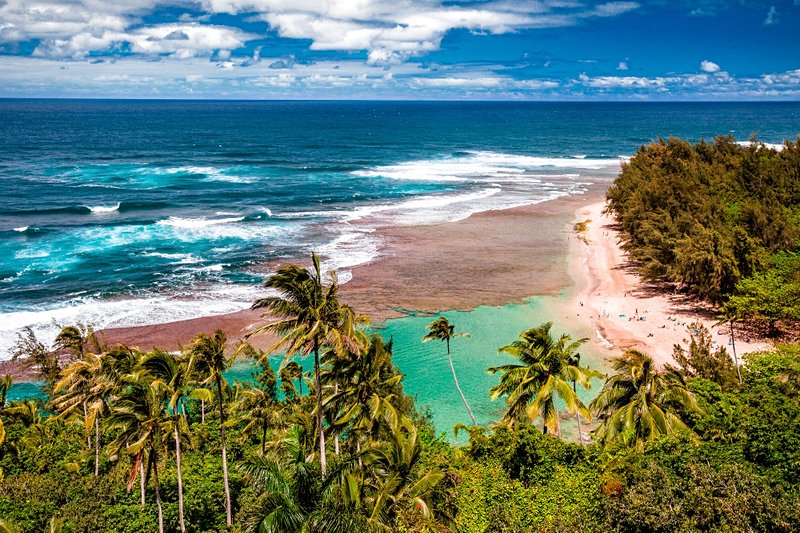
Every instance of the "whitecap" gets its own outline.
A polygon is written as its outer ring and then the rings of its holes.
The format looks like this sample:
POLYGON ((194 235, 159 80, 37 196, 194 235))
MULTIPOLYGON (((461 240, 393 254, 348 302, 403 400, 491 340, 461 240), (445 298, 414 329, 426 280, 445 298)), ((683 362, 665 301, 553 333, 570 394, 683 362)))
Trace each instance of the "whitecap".
POLYGON ((19 226, 21 227, 17 227, 13 228, 13 231, 18 232, 26 232, 29 228, 29 226, 19 226))
POLYGON ((240 222, 244 220, 244 216, 214 219, 202 218, 190 218, 172 217, 172 216, 167 219, 158 221, 157 224, 160 225, 169 226, 178 228, 195 230, 221 224, 240 222))
POLYGON ((97 214, 105 214, 113 212, 118 211, 121 205, 121 202, 119 202, 114 206, 109 207, 105 206, 86 206, 92 213, 97 214))

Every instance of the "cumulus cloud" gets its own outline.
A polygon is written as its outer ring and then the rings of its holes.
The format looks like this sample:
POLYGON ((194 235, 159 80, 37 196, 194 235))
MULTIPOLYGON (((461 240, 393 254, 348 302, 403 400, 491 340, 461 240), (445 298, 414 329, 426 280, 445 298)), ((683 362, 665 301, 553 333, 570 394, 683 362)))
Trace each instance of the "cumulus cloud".
POLYGON ((700 68, 703 72, 710 73, 715 73, 720 71, 720 66, 712 61, 707 60, 703 60, 700 64, 700 68))
POLYGON ((172 56, 178 58, 186 58, 216 54, 221 59, 226 59, 232 50, 244 46, 247 41, 258 37, 235 28, 208 25, 180 23, 176 24, 164 24, 142 27, 128 32, 107 30, 101 32, 85 31, 65 39, 53 39, 42 41, 35 51, 33 55, 51 57, 83 57, 93 51, 104 51, 123 50, 135 54, 172 56))
POLYGON ((438 49, 445 34, 455 28, 492 34, 500 34, 520 30, 574 25, 585 19, 617 16, 640 7, 636 2, 613 1, 587 8, 578 3, 553 0, 518 2, 505 1, 469 4, 462 6, 442 3, 432 0, 331 0, 324 2, 312 0, 204 0, 204 7, 209 11, 225 13, 252 13, 269 24, 282 37, 312 40, 312 50, 367 51, 369 64, 391 64, 438 49))
POLYGON ((628 63, 625 61, 620 61, 617 66, 616 70, 621 71, 627 71, 629 68, 628 63))

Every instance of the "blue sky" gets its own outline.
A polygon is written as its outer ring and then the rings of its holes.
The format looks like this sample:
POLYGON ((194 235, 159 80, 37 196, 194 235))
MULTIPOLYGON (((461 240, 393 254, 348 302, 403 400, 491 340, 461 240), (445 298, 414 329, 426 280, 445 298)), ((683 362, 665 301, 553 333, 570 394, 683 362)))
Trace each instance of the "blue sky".
POLYGON ((572 0, 466 1, 411 0, 0 0, 0 97, 225 98, 270 99, 326 98, 335 99, 511 99, 534 100, 800 100, 800 0, 766 1, 675 0, 605 1, 572 0))

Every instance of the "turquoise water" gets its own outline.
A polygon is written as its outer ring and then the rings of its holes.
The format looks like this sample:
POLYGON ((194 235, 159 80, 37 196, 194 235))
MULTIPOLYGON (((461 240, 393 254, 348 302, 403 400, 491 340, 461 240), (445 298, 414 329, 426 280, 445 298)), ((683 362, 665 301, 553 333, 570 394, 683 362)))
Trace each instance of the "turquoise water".
POLYGON ((620 156, 631 156, 640 145, 670 134, 694 140, 730 134, 743 141, 756 133, 764 142, 779 143, 800 133, 800 103, 653 104, 649 103, 381 102, 208 102, 52 100, 0 100, 0 359, 7 359, 18 329, 30 324, 45 341, 52 341, 57 330, 53 323, 88 322, 99 328, 157 323, 240 310, 260 294, 255 285, 269 272, 268 265, 304 256, 317 249, 327 267, 339 269, 345 279, 349 267, 372 259, 380 248, 375 228, 382 225, 421 224, 465 218, 472 213, 537 202, 583 190, 590 183, 609 182, 618 171, 620 156))
MULTIPOLYGON (((512 363, 517 360, 498 353, 498 348, 514 341, 521 332, 547 321, 554 321, 553 334, 568 333, 576 340, 587 333, 564 330, 546 308, 545 303, 550 297, 529 298, 524 304, 512 304, 500 307, 480 307, 471 311, 448 311, 435 316, 411 316, 388 321, 380 333, 395 340, 394 358, 397 365, 405 375, 404 386, 406 393, 417 396, 418 404, 430 406, 433 422, 438 432, 447 432, 449 436, 455 424, 471 425, 471 420, 454 385, 444 343, 432 341, 424 344, 420 341, 427 332, 426 326, 437 316, 445 316, 460 331, 468 332, 471 337, 453 339, 451 349, 460 386, 479 424, 487 425, 499 420, 505 411, 503 399, 489 400, 489 389, 499 382, 499 375, 490 375, 486 371, 489 367, 512 363)), ((603 359, 587 349, 582 351, 582 364, 604 372, 603 359)), ((603 383, 596 379, 592 391, 578 390, 579 395, 584 402, 590 402, 603 383)), ((573 422, 565 422, 564 434, 571 434, 573 422)))
MULTIPOLYGON (((390 320, 376 328, 385 338, 394 338, 394 361, 404 374, 404 386, 406 393, 416 397, 420 407, 429 406, 436 431, 446 433, 451 439, 453 426, 457 424, 471 425, 468 414, 454 386, 444 344, 436 341, 422 343, 421 339, 427 332, 426 326, 437 316, 445 316, 456 326, 456 330, 470 333, 470 338, 455 338, 450 345, 460 385, 479 424, 488 425, 499 420, 505 411, 503 400, 491 401, 488 396, 490 388, 498 382, 499 376, 487 374, 486 368, 514 362, 512 358, 498 353, 498 348, 511 342, 524 330, 554 319, 545 306, 546 301, 555 297, 534 297, 521 304, 512 304, 499 307, 483 306, 471 311, 448 311, 435 316, 411 316, 390 320)), ((256 367, 252 361, 239 361, 225 376, 230 380, 248 380, 256 367)), ((35 384, 17 384, 12 386, 10 400, 40 394, 35 384)), ((588 349, 582 351, 582 363, 600 371, 605 371, 603 360, 588 349)), ((596 379, 590 392, 579 388, 578 393, 584 402, 590 402, 603 383, 596 379)), ((555 322, 553 328, 553 334, 569 333, 575 339, 587 332, 566 331, 555 322)), ((567 420, 561 429, 567 437, 574 434, 574 422, 567 420)), ((313 367, 313 357, 298 359, 305 370, 310 371, 313 367)), ((270 358, 271 366, 277 371, 283 357, 278 356, 270 358)))

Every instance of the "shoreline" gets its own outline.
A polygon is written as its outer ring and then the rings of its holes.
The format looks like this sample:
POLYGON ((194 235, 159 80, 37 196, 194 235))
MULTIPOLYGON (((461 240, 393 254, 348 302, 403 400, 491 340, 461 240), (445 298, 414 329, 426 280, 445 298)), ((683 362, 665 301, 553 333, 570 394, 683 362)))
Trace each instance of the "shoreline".
MULTIPOLYGON (((422 226, 383 227, 379 230, 382 242, 378 258, 352 268, 352 279, 341 286, 341 299, 377 323, 415 313, 430 314, 451 310, 471 310, 481 306, 497 306, 519 303, 532 296, 554 296, 566 293, 566 298, 551 300, 551 314, 576 339, 584 332, 590 339, 587 346, 607 361, 627 348, 638 348, 652 355, 660 367, 672 361, 672 346, 688 337, 687 325, 697 319, 707 325, 715 342, 727 347, 727 339, 698 302, 667 295, 642 282, 627 263, 611 218, 602 214, 607 184, 600 181, 583 193, 516 208, 478 213, 456 222, 422 226), (575 233, 574 224, 588 220, 585 233, 575 233)), ((185 345, 197 334, 223 329, 232 345, 245 336, 261 320, 259 311, 245 309, 233 313, 144 326, 107 329, 99 332, 109 345, 124 344, 146 350, 156 347, 173 350, 185 345)), ((0 361, 0 374, 11 373, 17 383, 35 379, 20 362, 0 361)), ((770 347, 765 343, 747 343, 736 339, 737 354, 770 347)), ((263 335, 250 340, 258 348, 267 349, 275 339, 263 335)))
MULTIPOLYGON (((728 325, 719 325, 712 307, 689 296, 667 293, 664 288, 642 281, 622 250, 620 235, 611 216, 603 214, 605 200, 584 206, 576 211, 573 224, 586 222, 586 230, 580 233, 573 231, 570 241, 570 268, 575 290, 561 314, 567 320, 576 319, 584 323, 593 333, 591 345, 608 359, 628 349, 638 349, 652 356, 659 367, 675 363, 672 357, 673 345, 678 344, 686 346, 690 333, 690 325, 694 322, 701 322, 710 331, 714 349, 722 345, 732 357, 728 325)), ((743 353, 770 349, 773 345, 764 341, 749 342, 737 337, 735 347, 740 360, 743 353)))
MULTIPOLYGON (((377 230, 382 242, 378 257, 367 263, 352 267, 352 279, 341 286, 341 298, 358 312, 368 314, 374 323, 415 313, 431 314, 449 310, 471 310, 482 305, 495 306, 522 302, 530 296, 556 295, 569 288, 571 282, 567 267, 570 224, 576 210, 589 202, 603 200, 608 181, 600 178, 584 192, 521 207, 477 213, 460 221, 423 226, 382 227, 377 230)), ((98 332, 109 345, 124 344, 146 350, 156 347, 171 350, 187 344, 198 333, 210 333, 218 328, 224 330, 231 345, 251 331, 260 318, 260 312, 245 309, 232 313, 151 325, 106 329, 98 332)), ((20 362, 2 361, 0 365, 0 374, 11 373, 17 382, 30 381, 33 377, 20 362)), ((260 336, 251 339, 257 348, 268 348, 274 339, 260 336)), ((299 258, 300 264, 307 264, 307 258, 299 258)))

